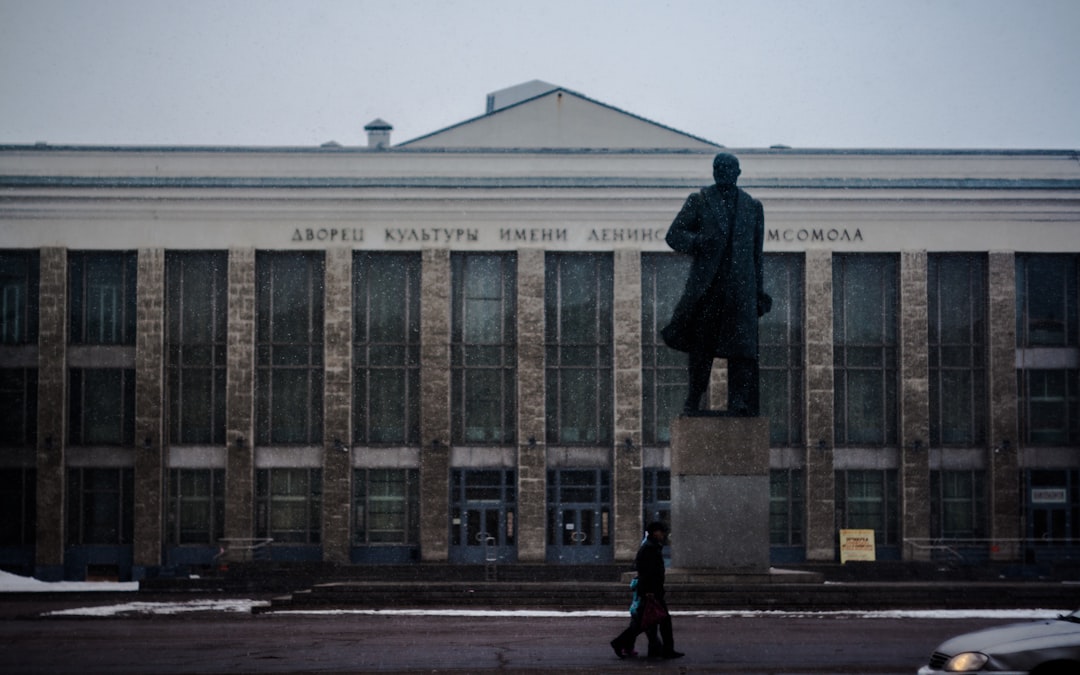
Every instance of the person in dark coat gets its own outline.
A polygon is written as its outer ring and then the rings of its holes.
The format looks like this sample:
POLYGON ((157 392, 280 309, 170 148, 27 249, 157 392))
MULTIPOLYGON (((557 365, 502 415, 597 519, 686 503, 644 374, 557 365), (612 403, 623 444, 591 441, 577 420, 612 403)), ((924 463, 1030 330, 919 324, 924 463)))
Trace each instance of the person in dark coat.
POLYGON ((674 650, 672 622, 669 613, 659 624, 659 638, 656 625, 643 630, 642 623, 645 601, 658 601, 667 614, 664 583, 665 567, 662 550, 667 543, 668 529, 664 523, 652 522, 646 528, 646 535, 636 556, 634 566, 637 574, 634 603, 629 627, 610 643, 619 659, 634 655, 633 646, 638 633, 646 632, 649 642, 648 658, 677 659, 685 654, 674 650))
POLYGON ((668 230, 665 241, 673 250, 694 256, 684 291, 662 336, 668 347, 688 353, 689 390, 683 411, 691 413, 700 409, 700 400, 708 385, 713 358, 726 358, 728 362, 728 413, 741 416, 757 416, 759 412, 758 319, 771 309, 771 298, 763 289, 763 256, 764 218, 762 204, 736 185, 740 170, 738 159, 729 153, 720 153, 713 159, 714 184, 690 195, 668 230))

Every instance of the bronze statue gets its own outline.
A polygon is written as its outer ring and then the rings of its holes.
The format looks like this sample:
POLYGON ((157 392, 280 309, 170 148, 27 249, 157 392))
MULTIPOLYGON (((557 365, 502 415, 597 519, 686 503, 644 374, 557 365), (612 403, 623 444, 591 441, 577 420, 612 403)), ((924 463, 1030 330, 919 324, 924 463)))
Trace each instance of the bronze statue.
POLYGON ((671 348, 688 353, 689 392, 684 405, 684 415, 700 412, 700 400, 708 386, 713 358, 726 358, 728 365, 728 414, 739 416, 759 416, 758 318, 771 310, 772 299, 763 289, 763 253, 764 221, 762 204, 736 185, 740 171, 738 159, 733 155, 721 152, 712 160, 715 184, 690 195, 668 230, 665 241, 674 251, 693 255, 693 260, 684 291, 669 323, 662 331, 663 340, 671 348))

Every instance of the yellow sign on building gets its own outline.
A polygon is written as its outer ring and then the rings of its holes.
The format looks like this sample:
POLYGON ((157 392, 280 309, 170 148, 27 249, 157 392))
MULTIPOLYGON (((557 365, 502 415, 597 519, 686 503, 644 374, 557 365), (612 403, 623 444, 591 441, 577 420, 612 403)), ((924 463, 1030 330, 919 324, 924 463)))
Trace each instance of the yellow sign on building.
POLYGON ((848 561, 874 561, 876 558, 874 530, 866 529, 841 529, 840 534, 840 560, 843 565, 848 561))

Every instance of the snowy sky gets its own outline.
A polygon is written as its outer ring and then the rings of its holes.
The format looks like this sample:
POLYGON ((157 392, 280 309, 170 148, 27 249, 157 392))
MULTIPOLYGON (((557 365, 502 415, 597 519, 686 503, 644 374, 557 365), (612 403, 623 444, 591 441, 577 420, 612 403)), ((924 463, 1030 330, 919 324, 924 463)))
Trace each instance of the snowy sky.
POLYGON ((1080 149, 1080 2, 1069 0, 209 0, 0 0, 0 143, 284 145, 315 146, 333 139, 346 146, 367 144, 363 126, 378 116, 394 125, 393 143, 403 142, 483 113, 487 93, 534 79, 544 80, 666 125, 735 148, 783 144, 800 147, 1080 149))

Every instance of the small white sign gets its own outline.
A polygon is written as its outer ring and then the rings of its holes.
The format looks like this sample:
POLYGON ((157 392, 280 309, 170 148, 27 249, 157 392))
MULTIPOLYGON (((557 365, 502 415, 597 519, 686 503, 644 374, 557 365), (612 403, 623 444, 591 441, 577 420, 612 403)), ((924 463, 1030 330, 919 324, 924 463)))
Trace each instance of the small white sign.
POLYGON ((1035 504, 1063 504, 1067 503, 1067 490, 1064 488, 1033 488, 1031 491, 1031 502, 1035 504))

